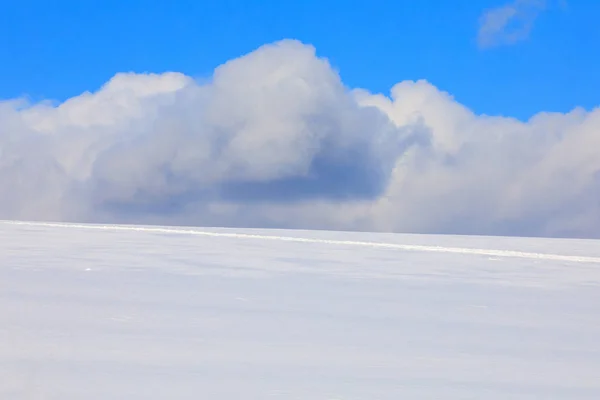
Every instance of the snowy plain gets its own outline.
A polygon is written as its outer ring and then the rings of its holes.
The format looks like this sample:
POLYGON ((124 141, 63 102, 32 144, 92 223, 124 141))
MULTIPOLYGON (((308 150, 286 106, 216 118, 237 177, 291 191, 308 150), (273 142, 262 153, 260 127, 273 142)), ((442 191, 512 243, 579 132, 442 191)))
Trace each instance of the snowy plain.
POLYGON ((462 399, 495 400, 518 399, 600 399, 600 241, 354 233, 314 231, 248 230, 20 223, 0 221, 0 399, 248 399, 365 400, 462 399))

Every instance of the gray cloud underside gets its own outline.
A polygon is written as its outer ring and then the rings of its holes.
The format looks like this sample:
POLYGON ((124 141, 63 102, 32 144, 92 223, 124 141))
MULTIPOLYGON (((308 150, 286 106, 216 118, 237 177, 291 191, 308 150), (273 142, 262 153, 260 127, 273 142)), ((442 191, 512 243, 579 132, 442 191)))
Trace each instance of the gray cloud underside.
POLYGON ((209 82, 203 84, 181 74, 118 74, 97 92, 83 94, 58 105, 13 100, 0 103, 0 218, 38 220, 335 229, 445 233, 600 237, 600 111, 574 110, 568 113, 540 113, 524 123, 510 118, 475 115, 448 95, 425 81, 397 83, 389 96, 346 88, 327 61, 316 56, 314 48, 292 40, 267 45, 217 68, 209 82))

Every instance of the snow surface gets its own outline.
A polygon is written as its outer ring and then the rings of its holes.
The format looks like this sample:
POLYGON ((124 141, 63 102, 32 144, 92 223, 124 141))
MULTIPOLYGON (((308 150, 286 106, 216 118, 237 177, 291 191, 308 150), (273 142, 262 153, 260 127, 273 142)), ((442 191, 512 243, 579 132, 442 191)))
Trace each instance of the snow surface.
POLYGON ((599 241, 258 230, 242 230, 80 225, 0 222, 0 399, 308 399, 313 400, 442 399, 600 399, 600 245, 599 241))

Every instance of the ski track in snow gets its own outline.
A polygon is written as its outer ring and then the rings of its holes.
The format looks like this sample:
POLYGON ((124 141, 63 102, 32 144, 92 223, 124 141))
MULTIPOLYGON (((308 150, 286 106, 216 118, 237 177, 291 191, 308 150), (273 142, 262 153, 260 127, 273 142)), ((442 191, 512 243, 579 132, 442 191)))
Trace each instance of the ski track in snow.
POLYGON ((153 233, 194 235, 203 236, 228 238, 253 239, 292 242, 353 246, 395 249, 405 251, 410 251, 444 253, 487 256, 492 257, 504 257, 582 263, 595 263, 600 264, 600 257, 581 256, 502 250, 447 247, 388 243, 364 241, 335 240, 282 236, 235 233, 213 232, 192 229, 138 226, 84 224, 31 222, 19 221, 1 221, 2 223, 15 225, 54 228, 118 231, 133 231, 153 233))

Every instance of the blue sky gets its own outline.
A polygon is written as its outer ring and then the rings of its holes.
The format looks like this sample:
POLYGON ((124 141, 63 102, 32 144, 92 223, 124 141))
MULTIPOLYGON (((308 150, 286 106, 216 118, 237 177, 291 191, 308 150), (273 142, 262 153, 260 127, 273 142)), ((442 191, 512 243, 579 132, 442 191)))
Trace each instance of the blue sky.
POLYGON ((387 93, 394 83, 408 79, 426 79, 478 113, 511 116, 524 119, 539 111, 567 111, 576 106, 591 108, 600 103, 600 32, 597 22, 600 17, 600 2, 591 0, 547 1, 535 19, 528 37, 513 44, 482 48, 477 43, 478 24, 484 11, 511 3, 504 0, 392 1, 349 2, 338 0, 307 0, 302 2, 225 0, 216 2, 194 1, 127 1, 24 0, 1 2, 0 11, 0 74, 4 79, 0 89, 0 99, 27 95, 34 99, 66 99, 87 90, 95 90, 118 71, 152 72, 177 71, 199 77, 208 77, 216 66, 265 44, 285 38, 293 38, 315 46, 319 55, 327 57, 339 71, 346 85, 387 93))
POLYGON ((223 0, 214 2, 128 0, 46 1, 0 2, 0 100, 25 96, 33 102, 0 102, 0 219, 40 220, 175 225, 258 227, 532 236, 600 237, 600 28, 600 2, 579 0, 429 0, 352 2, 333 0, 295 2, 223 0))

